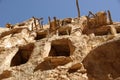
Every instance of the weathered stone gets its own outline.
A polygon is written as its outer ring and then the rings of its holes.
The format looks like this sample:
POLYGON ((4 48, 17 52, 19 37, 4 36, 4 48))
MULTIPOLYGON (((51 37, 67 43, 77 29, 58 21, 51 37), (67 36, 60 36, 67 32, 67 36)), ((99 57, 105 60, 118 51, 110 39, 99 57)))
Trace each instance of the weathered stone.
POLYGON ((0 72, 6 69, 10 68, 11 61, 13 57, 16 53, 18 50, 18 48, 13 48, 9 49, 5 49, 2 51, 0 51, 0 72))
POLYGON ((72 22, 72 18, 66 18, 62 20, 62 26, 69 24, 72 22))
POLYGON ((21 32, 22 29, 23 31, 23 28, 17 28, 7 31, 4 32, 0 34, 0 39, 6 36, 11 34, 15 34, 21 32))
POLYGON ((11 29, 7 28, 0 27, 0 34, 6 31, 9 31, 11 29))
POLYGON ((95 13, 97 14, 90 13, 93 14, 93 17, 88 17, 90 16, 86 17, 86 20, 83 19, 85 18, 82 18, 83 20, 82 24, 81 24, 83 27, 82 31, 83 29, 82 33, 84 34, 88 34, 86 35, 93 33, 96 35, 105 35, 109 33, 111 29, 108 25, 107 27, 108 24, 107 19, 107 13, 103 11, 99 12, 95 13), (86 24, 83 24, 84 23, 86 24))
POLYGON ((49 80, 47 79, 56 80, 73 80, 71 79, 80 80, 101 80, 116 79, 120 77, 119 62, 119 44, 120 38, 119 40, 120 34, 120 22, 113 22, 110 26, 106 20, 106 13, 102 11, 95 14, 91 13, 93 12, 88 12, 93 16, 82 16, 79 18, 71 18, 59 19, 59 20, 54 17, 54 21, 49 21, 50 25, 49 24, 43 25, 42 29, 40 24, 39 22, 39 18, 37 18, 33 17, 28 20, 21 23, 18 23, 14 25, 12 29, 6 28, 0 28, 0 79, 11 80, 49 80), (63 25, 62 23, 62 19, 64 23, 63 25))
POLYGON ((75 72, 82 67, 82 64, 81 63, 77 63, 73 65, 69 68, 68 72, 70 73, 75 72))
POLYGON ((4 71, 2 72, 4 73, 0 74, 0 80, 5 79, 11 77, 12 73, 11 75, 11 71, 6 70, 4 71))
POLYGON ((48 34, 47 30, 41 30, 43 31, 38 31, 36 36, 35 39, 35 40, 39 40, 43 38, 46 38, 48 34))
POLYGON ((61 35, 70 35, 71 33, 72 28, 68 26, 61 26, 58 30, 58 34, 61 35))
POLYGON ((37 66, 34 70, 34 71, 41 70, 48 70, 56 68, 58 66, 62 66, 72 61, 73 60, 69 57, 64 57, 60 56, 62 57, 48 57, 44 58, 44 61, 37 66))
POLYGON ((34 48, 34 44, 30 43, 32 44, 28 44, 23 46, 19 48, 18 52, 16 52, 15 56, 12 58, 10 66, 13 67, 11 66, 16 66, 27 63, 27 62, 29 59, 34 48))
POLYGON ((112 40, 114 41, 109 41, 106 43, 105 43, 100 46, 99 46, 91 51, 85 58, 83 61, 83 63, 85 67, 87 70, 87 72, 89 79, 94 78, 96 80, 107 80, 108 78, 108 74, 111 74, 113 78, 116 78, 120 76, 120 69, 119 71, 120 63, 119 65, 120 57, 120 50, 118 49, 120 44, 120 40, 112 40))
POLYGON ((67 39, 64 38, 62 39, 53 40, 51 43, 51 49, 49 53, 49 56, 68 56, 72 55, 75 49, 75 48, 72 44, 72 43, 69 39, 65 38, 67 39))

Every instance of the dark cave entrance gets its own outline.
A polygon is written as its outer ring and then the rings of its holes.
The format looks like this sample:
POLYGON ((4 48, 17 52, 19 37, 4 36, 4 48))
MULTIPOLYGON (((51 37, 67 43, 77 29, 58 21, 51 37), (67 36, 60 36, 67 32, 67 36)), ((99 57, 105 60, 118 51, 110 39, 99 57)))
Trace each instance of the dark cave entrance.
POLYGON ((51 45, 51 49, 49 53, 49 56, 64 56, 68 57, 73 54, 73 53, 75 49, 75 48, 72 44, 72 42, 68 39, 58 39, 60 40, 56 40, 52 41, 51 45))
POLYGON ((30 57, 32 52, 33 52, 34 46, 34 44, 29 44, 27 45, 19 48, 19 49, 15 56, 12 58, 11 65, 10 64, 11 68, 13 66, 19 66, 19 65, 27 63, 27 61, 28 61, 30 57))

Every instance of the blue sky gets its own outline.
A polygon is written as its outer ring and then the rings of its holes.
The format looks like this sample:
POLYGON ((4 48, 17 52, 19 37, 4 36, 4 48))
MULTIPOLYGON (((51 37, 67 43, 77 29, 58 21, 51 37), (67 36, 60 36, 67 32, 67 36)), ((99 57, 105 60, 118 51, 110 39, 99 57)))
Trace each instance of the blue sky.
MULTIPOLYGON (((75 1, 77 0, 0 0, 0 26, 3 26, 8 22, 13 24, 21 22, 30 18, 33 16, 37 17, 40 18, 38 17, 43 17, 44 19, 44 23, 47 23, 48 19, 48 16, 52 17, 51 18, 55 16, 58 18, 75 17, 77 17, 77 11, 75 1)), ((80 9, 81 13, 81 15, 87 15, 88 13, 88 11, 92 11, 94 13, 100 11, 105 11, 110 10, 112 15, 113 20, 116 21, 120 21, 120 9, 119 11, 120 4, 120 0, 79 0, 80 9)))

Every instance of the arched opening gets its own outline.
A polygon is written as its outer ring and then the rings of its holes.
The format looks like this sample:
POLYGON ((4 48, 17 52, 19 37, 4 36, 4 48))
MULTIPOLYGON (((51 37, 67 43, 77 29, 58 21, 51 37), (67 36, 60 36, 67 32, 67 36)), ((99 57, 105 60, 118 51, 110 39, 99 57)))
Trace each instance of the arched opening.
POLYGON ((58 39, 60 40, 56 40, 52 41, 51 45, 51 49, 49 53, 49 56, 64 56, 68 57, 68 56, 72 55, 75 49, 75 48, 72 44, 72 42, 68 39, 58 39))
POLYGON ((120 77, 120 40, 115 40, 117 41, 112 41, 104 44, 91 51, 85 58, 83 61, 84 66, 87 70, 87 73, 90 80, 108 80, 112 77, 114 79, 118 77, 120 77))
POLYGON ((18 66, 22 64, 25 64, 29 59, 34 48, 34 44, 29 44, 27 45, 19 48, 19 49, 15 56, 13 58, 11 62, 11 66, 10 64, 11 68, 13 66, 18 66))

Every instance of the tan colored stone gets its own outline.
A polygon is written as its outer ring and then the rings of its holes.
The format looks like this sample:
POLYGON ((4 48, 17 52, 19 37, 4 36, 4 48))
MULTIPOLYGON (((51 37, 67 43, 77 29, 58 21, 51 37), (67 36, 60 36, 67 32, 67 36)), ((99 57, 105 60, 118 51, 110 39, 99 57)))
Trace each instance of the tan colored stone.
POLYGON ((65 80, 73 80, 71 79, 80 80, 99 80, 107 80, 109 76, 112 79, 116 79, 120 77, 119 72, 120 74, 119 67, 120 67, 119 62, 119 45, 120 38, 119 40, 120 34, 120 22, 113 22, 113 24, 109 25, 107 24, 105 11, 104 13, 103 11, 95 14, 96 16, 97 17, 93 16, 89 17, 89 21, 87 16, 82 16, 79 18, 67 18, 58 20, 56 20, 54 16, 54 21, 51 21, 51 26, 53 27, 58 26, 56 27, 54 32, 54 27, 52 32, 51 32, 49 24, 43 25, 42 29, 38 21, 38 18, 33 17, 23 22, 15 24, 13 28, 12 29, 6 28, 0 28, 0 79, 11 80, 65 80), (62 20, 66 23, 62 27, 62 20))
POLYGON ((81 68, 82 66, 82 64, 81 63, 77 63, 70 67, 71 70, 76 70, 81 68))
POLYGON ((5 70, 5 72, 4 70, 2 74, 0 74, 0 80, 5 79, 11 77, 11 71, 5 70))

